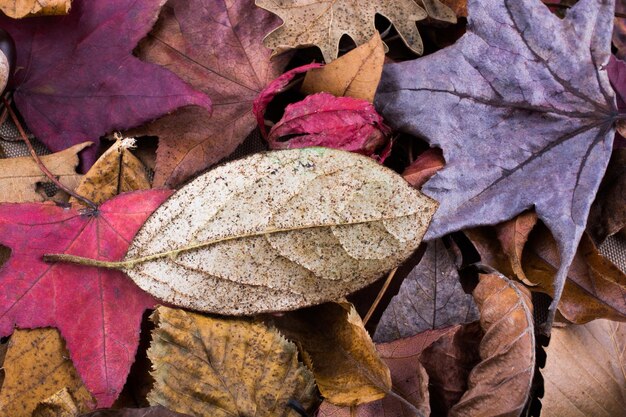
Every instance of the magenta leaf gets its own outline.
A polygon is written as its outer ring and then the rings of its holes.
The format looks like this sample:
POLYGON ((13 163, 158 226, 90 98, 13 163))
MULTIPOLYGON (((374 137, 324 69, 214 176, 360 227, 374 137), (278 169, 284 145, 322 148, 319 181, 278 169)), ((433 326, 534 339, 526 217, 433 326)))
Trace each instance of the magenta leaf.
POLYGON ((314 63, 302 66, 301 66, 288 71, 277 78, 267 85, 255 99, 253 103, 253 110, 263 138, 267 138, 267 133, 264 119, 264 115, 268 105, 278 94, 285 91, 285 89, 298 74, 305 73, 311 69, 323 67, 323 64, 314 63))
POLYGON ((80 208, 64 209, 51 204, 0 204, 0 244, 11 248, 11 256, 0 270, 0 336, 8 336, 16 326, 20 328, 56 327, 65 340, 73 363, 87 387, 96 398, 99 407, 109 407, 121 391, 134 358, 139 340, 140 325, 143 312, 158 302, 141 290, 122 272, 62 263, 54 264, 45 263, 41 257, 47 253, 64 253, 106 260, 119 260, 125 255, 128 245, 145 220, 172 192, 165 190, 152 190, 121 195, 104 203, 95 214, 85 215, 80 208))
POLYGON ((355 152, 370 156, 376 156, 377 152, 389 144, 389 129, 384 125, 382 117, 378 114, 372 104, 364 100, 347 97, 337 97, 328 93, 319 93, 308 96, 299 102, 288 105, 282 118, 271 130, 268 137, 268 142, 271 149, 287 149, 319 146, 355 152))

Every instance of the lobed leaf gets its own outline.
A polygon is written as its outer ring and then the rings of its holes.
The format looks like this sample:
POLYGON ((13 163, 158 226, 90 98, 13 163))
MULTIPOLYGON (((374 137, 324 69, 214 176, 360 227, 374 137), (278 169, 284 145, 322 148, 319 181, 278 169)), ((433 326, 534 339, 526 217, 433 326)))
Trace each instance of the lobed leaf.
POLYGON ((423 192, 442 203, 425 238, 433 239, 455 231, 475 226, 503 222, 534 206, 539 217, 550 229, 558 242, 561 262, 555 281, 555 297, 550 309, 550 317, 543 331, 548 332, 565 284, 566 275, 585 227, 590 208, 611 154, 618 111, 607 73, 614 5, 614 0, 581 0, 567 12, 564 20, 556 16, 538 0, 468 0, 469 20, 467 33, 452 46, 420 59, 386 66, 375 102, 385 118, 393 127, 427 139, 430 144, 443 149, 446 166, 424 185, 423 192))

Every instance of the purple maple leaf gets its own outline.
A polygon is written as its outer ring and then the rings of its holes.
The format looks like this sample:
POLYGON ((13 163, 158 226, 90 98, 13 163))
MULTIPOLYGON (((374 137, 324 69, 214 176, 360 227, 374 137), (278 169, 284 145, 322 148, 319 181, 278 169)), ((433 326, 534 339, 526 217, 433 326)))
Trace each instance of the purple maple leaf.
POLYGON ((609 63, 614 0, 580 0, 561 20, 538 0, 469 0, 468 32, 454 45, 424 58, 387 66, 375 102, 387 121, 394 127, 425 138, 433 145, 443 149, 447 166, 425 184, 423 191, 441 203, 425 238, 433 239, 454 231, 475 226, 502 222, 534 206, 540 218, 549 227, 559 244, 561 265, 555 278, 554 300, 550 308, 552 318, 561 294, 568 270, 585 227, 590 208, 611 155, 615 122, 619 117, 606 69, 609 63))
MULTIPOLYGON (((33 18, 16 20, 0 15, 0 25, 13 36, 17 49, 17 62, 13 81, 15 102, 27 125, 37 137, 54 152, 88 140, 95 140, 102 135, 115 130, 123 130, 137 126, 186 105, 198 105, 211 109, 210 99, 185 83, 174 74, 159 66, 141 61, 132 55, 132 50, 152 27, 165 0, 151 1, 121 0, 91 1, 74 0, 69 15, 33 18)), ((85 161, 89 167, 95 161, 96 147, 86 152, 85 161)))

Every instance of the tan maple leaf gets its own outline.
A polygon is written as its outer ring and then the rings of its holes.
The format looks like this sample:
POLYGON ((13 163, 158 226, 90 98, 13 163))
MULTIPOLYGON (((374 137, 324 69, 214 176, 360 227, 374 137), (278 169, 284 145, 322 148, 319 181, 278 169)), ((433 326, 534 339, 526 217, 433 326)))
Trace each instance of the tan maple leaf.
POLYGON ((256 5, 278 15, 285 23, 273 31, 264 40, 264 44, 277 54, 294 47, 317 45, 321 50, 327 64, 337 57, 340 38, 345 34, 351 37, 358 46, 370 40, 376 31, 374 24, 375 15, 379 13, 391 21, 407 46, 419 55, 423 52, 423 44, 415 22, 424 19, 428 16, 427 12, 413 0, 256 0, 256 5))

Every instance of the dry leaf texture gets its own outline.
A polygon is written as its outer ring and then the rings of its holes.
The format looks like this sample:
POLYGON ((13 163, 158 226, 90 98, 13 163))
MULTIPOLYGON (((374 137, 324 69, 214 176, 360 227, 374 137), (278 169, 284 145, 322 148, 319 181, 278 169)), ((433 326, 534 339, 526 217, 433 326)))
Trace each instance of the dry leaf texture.
POLYGON ((10 64, 8 59, 5 53, 0 52, 0 88, 4 91, 8 82, 10 73, 10 64))
POLYGON ((102 155, 84 176, 76 189, 76 193, 98 204, 103 202, 123 192, 136 191, 150 188, 150 182, 145 168, 140 160, 132 154, 130 150, 134 145, 134 139, 127 138, 119 140, 102 155))
MULTIPOLYGON (((589 236, 585 234, 582 238, 574 259, 568 273, 562 297, 558 307, 561 314, 569 321, 580 324, 600 318, 606 318, 612 320, 626 321, 626 274, 608 260, 601 255, 589 236)), ((529 241, 523 257, 523 264, 526 275, 530 281, 538 285, 533 288, 552 295, 554 291, 554 277, 559 264, 559 255, 556 243, 545 227, 538 227, 529 241)))
POLYGON ((287 71, 272 81, 258 94, 253 103, 253 111, 262 136, 267 139, 267 131, 265 121, 265 112, 268 106, 277 95, 289 89, 292 82, 298 75, 305 73, 311 69, 323 67, 323 64, 315 63, 300 66, 287 71))
POLYGON ((113 409, 99 410, 86 414, 81 415, 80 417, 189 417, 189 415, 175 412, 167 409, 161 406, 153 406, 155 407, 137 408, 113 409))
POLYGON ((413 187, 421 189, 422 186, 438 171, 444 167, 445 163, 441 150, 437 148, 432 148, 419 155, 413 163, 406 168, 402 175, 413 187))
POLYGON ((372 282, 387 271, 397 266, 417 248, 436 208, 436 203, 412 188, 399 176, 366 157, 347 152, 322 148, 309 148, 259 154, 223 165, 197 178, 177 192, 148 219, 132 243, 122 267, 139 286, 162 300, 193 309, 235 315, 282 311, 337 299, 372 282))
POLYGON ((77 417, 81 411, 81 407, 77 405, 74 397, 68 388, 63 388, 49 397, 39 403, 30 417, 77 417))
POLYGON ((243 320, 214 318, 160 306, 153 317, 158 327, 153 331, 153 339, 148 355, 154 366, 155 387, 147 396, 152 405, 160 404, 172 410, 197 416, 225 417, 233 416, 282 417, 298 417, 297 413, 286 405, 290 399, 296 400, 306 408, 311 406, 314 400, 315 385, 312 374, 299 362, 297 348, 276 331, 261 324, 243 320))
POLYGON ((383 398, 391 389, 391 379, 389 369, 380 358, 372 341, 353 305, 349 303, 329 303, 289 313, 274 320, 278 328, 288 339, 296 342, 306 354, 304 356, 305 362, 312 370, 321 393, 326 400, 336 405, 354 405, 383 398))
POLYGON ((137 408, 111 409, 101 410, 97 410, 90 413, 81 415, 80 417, 189 417, 189 414, 183 414, 172 411, 162 406, 153 406, 155 407, 137 408))
POLYGON ((626 325, 606 320, 597 320, 583 325, 575 325, 564 328, 554 329, 547 351, 547 363, 542 371, 545 392, 542 402, 541 415, 547 417, 578 416, 611 417, 623 415, 626 408, 626 325))
POLYGON ((480 345, 481 362, 475 366, 468 378, 468 389, 460 400, 450 411, 450 417, 483 415, 506 416, 519 416, 528 398, 535 367, 535 342, 530 297, 518 286, 500 274, 480 275, 480 281, 473 293, 481 314, 480 323, 485 333, 480 345))
POLYGON ((614 94, 607 75, 614 6, 614 0, 580 0, 561 20, 538 0, 470 0, 468 32, 452 46, 421 59, 386 66, 375 103, 391 126, 428 139, 430 144, 443 149, 447 165, 425 184, 423 191, 441 203, 426 239, 432 239, 459 230, 482 224, 494 224, 510 219, 534 205, 539 218, 551 229, 559 245, 562 261, 556 280, 555 300, 550 310, 553 316, 565 281, 567 271, 585 227, 590 207, 611 155, 617 111, 614 94))
POLYGON ((373 102, 376 90, 381 78, 385 55, 385 51, 383 43, 378 32, 375 33, 371 40, 320 69, 312 69, 306 75, 301 89, 303 93, 308 94, 327 92, 339 97, 345 96, 373 102))
POLYGON ((480 362, 479 344, 483 336, 483 332, 478 321, 464 325, 458 325, 451 328, 441 337, 425 349, 420 356, 420 360, 429 377, 429 385, 430 403, 433 416, 447 416, 450 410, 461 398, 467 389, 468 377, 475 365, 480 362))
MULTIPOLYGON (((37 192, 37 184, 50 182, 35 162, 31 156, 14 158, 0 159, 0 201, 4 203, 15 203, 43 201, 43 196, 37 192)), ((79 161, 78 153, 93 143, 85 142, 53 154, 40 157, 43 163, 57 178, 63 184, 74 190, 81 180, 82 176, 75 171, 79 161)))
POLYGON ((277 14, 284 21, 283 25, 271 32, 264 40, 264 44, 277 54, 294 47, 317 45, 321 50, 327 64, 337 57, 340 38, 345 34, 349 35, 357 45, 364 44, 372 38, 376 31, 374 24, 375 13, 381 14, 391 21, 407 46, 420 55, 423 51, 423 45, 415 22, 427 18, 427 12, 413 0, 256 0, 256 5, 277 14))
POLYGON ((41 15, 60 15, 67 14, 70 9, 72 0, 2 0, 0 3, 0 10, 9 17, 17 19, 28 16, 41 15))
POLYGON ((321 405, 318 417, 409 417, 428 416, 430 412, 428 387, 430 383, 429 378, 419 360, 420 354, 431 344, 447 334, 452 329, 443 329, 441 330, 427 331, 412 337, 388 343, 377 344, 376 348, 382 359, 390 368, 394 391, 383 399, 353 407, 338 407, 325 400, 321 405))
POLYGON ((420 262, 409 274, 403 282, 398 294, 394 296, 381 318, 374 336, 375 342, 386 342, 415 335, 424 331, 442 328, 473 321, 478 318, 478 312, 472 296, 464 292, 455 266, 443 242, 440 239, 429 243, 426 251, 420 262))
POLYGON ((83 412, 88 411, 95 403, 76 371, 70 359, 62 338, 56 329, 47 328, 30 330, 15 330, 10 340, 8 349, 3 366, 5 374, 5 380, 0 391, 0 415, 14 417, 30 417, 39 402, 43 401, 63 388, 67 388, 78 404, 78 409, 83 412))
POLYGON ((212 117, 200 107, 186 107, 141 129, 140 133, 159 136, 159 145, 154 183, 156 187, 179 185, 195 174, 216 163, 233 152, 255 127, 252 111, 253 100, 270 81, 280 75, 289 57, 270 60, 271 51, 263 46, 262 39, 268 29, 278 26, 278 19, 270 13, 254 6, 254 0, 171 0, 163 7, 159 20, 148 38, 143 41, 138 54, 141 59, 163 66, 176 74, 195 88, 202 91, 211 97, 214 107, 212 117))
POLYGON ((601 244, 607 237, 616 233, 626 227, 626 148, 618 148, 613 151, 609 165, 591 210, 588 223, 588 231, 597 244, 601 244))

